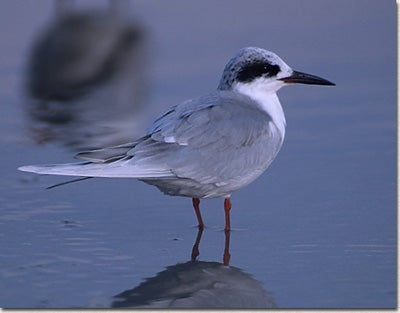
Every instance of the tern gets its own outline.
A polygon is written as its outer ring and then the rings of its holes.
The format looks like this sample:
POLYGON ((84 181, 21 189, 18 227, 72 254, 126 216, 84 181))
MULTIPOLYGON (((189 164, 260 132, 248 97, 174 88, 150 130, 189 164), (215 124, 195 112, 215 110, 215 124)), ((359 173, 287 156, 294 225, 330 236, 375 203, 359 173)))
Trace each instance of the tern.
POLYGON ((267 169, 281 148, 284 139, 286 122, 283 110, 276 93, 281 87, 291 84, 336 85, 326 79, 294 70, 274 53, 258 47, 247 47, 240 50, 226 65, 217 90, 206 95, 175 105, 153 122, 145 136, 133 142, 117 146, 78 153, 75 158, 85 161, 79 163, 21 166, 19 170, 32 173, 87 177, 134 178, 155 186, 166 195, 190 197, 197 217, 199 228, 203 228, 204 224, 200 211, 200 199, 224 197, 225 231, 231 230, 230 217, 231 203, 230 198, 232 193, 251 183, 267 169))

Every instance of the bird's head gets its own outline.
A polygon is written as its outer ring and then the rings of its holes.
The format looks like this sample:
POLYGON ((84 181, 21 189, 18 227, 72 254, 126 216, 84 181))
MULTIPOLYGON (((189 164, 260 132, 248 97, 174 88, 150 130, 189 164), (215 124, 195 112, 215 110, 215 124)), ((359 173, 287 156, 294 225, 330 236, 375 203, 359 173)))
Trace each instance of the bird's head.
POLYGON ((295 71, 292 69, 279 57, 274 53, 260 48, 252 47, 248 47, 242 49, 229 61, 224 70, 218 89, 221 90, 242 90, 243 88, 250 89, 261 89, 268 92, 274 93, 282 87, 287 84, 299 83, 300 84, 327 85, 336 85, 326 80, 317 76, 295 71))

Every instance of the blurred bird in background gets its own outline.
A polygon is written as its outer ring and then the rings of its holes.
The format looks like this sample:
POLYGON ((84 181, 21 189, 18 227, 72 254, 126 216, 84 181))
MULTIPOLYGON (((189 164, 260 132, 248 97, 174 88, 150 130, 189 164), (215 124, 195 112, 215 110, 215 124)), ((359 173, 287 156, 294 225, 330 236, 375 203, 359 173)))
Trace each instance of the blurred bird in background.
POLYGON ((145 60, 146 50, 146 35, 142 26, 132 17, 129 0, 113 0, 108 2, 108 8, 76 9, 76 3, 70 0, 57 0, 55 4, 55 16, 45 30, 38 35, 28 57, 26 92, 31 101, 27 104, 29 116, 32 120, 36 142, 60 141, 69 146, 77 146, 76 148, 103 146, 105 143, 118 144, 135 135, 135 128, 142 112, 146 86, 145 60))

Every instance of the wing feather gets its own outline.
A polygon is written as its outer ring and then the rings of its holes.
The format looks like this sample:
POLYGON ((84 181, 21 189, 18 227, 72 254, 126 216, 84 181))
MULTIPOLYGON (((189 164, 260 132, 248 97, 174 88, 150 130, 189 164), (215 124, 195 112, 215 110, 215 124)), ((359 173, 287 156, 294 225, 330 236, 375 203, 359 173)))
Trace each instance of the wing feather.
POLYGON ((224 150, 229 147, 239 147, 253 144, 255 140, 259 138, 261 134, 269 132, 269 123, 271 119, 269 115, 258 108, 249 97, 236 93, 219 91, 210 95, 186 102, 169 111, 156 121, 150 130, 150 135, 153 140, 168 143, 175 143, 186 146, 187 145, 194 149, 200 149, 206 147, 211 149, 224 150))
POLYGON ((116 146, 99 149, 81 152, 75 155, 75 158, 78 159, 88 161, 95 163, 107 163, 119 160, 126 157, 128 151, 135 147, 143 138, 138 141, 116 146))

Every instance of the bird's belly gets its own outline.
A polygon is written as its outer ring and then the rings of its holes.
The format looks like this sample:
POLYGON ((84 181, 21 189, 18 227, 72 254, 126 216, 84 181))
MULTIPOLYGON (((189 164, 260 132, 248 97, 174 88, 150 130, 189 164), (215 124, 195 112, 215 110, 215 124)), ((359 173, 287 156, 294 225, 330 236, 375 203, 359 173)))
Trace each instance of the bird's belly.
POLYGON ((151 179, 141 180, 148 184, 156 186, 159 190, 168 195, 177 196, 182 196, 196 198, 205 198, 228 197, 235 191, 238 190, 251 183, 263 173, 269 164, 266 164, 265 166, 258 169, 249 170, 241 175, 213 181, 214 182, 200 182, 190 178, 173 178, 151 179))
MULTIPOLYGON (((228 197, 235 191, 251 183, 265 171, 274 159, 282 144, 281 136, 274 138, 266 138, 255 145, 250 147, 244 147, 228 154, 223 151, 212 154, 200 155, 194 160, 188 160, 184 158, 181 162, 178 160, 174 164, 179 170, 177 177, 142 180, 149 184, 153 185, 166 194, 171 195, 200 198, 228 197)), ((192 152, 188 155, 193 155, 192 152)))
POLYGON ((167 179, 151 179, 141 180, 148 184, 156 186, 157 188, 165 194, 173 196, 180 196, 196 198, 202 198, 223 197, 229 195, 219 191, 219 188, 214 184, 205 184, 197 182, 194 180, 186 178, 171 178, 167 179))

